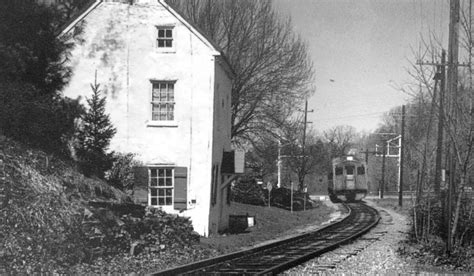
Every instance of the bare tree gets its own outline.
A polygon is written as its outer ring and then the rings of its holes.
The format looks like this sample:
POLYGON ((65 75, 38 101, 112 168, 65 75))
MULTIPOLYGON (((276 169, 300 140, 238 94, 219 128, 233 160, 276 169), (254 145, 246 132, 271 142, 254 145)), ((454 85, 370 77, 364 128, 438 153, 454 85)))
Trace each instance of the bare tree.
POLYGON ((249 0, 172 0, 168 2, 203 30, 223 51, 235 72, 235 77, 232 89, 232 137, 242 141, 251 141, 263 132, 270 132, 277 133, 283 122, 291 118, 291 115, 310 93, 310 86, 313 76, 313 68, 307 52, 306 46, 302 39, 292 31, 290 19, 284 20, 273 10, 272 2, 268 0, 257 1, 249 0))
POLYGON ((323 134, 325 139, 328 144, 331 158, 343 155, 348 153, 348 151, 352 145, 356 136, 356 131, 354 127, 346 125, 340 125, 327 130, 323 134))
POLYGON ((472 68, 473 46, 472 27, 472 1, 469 1, 468 5, 461 10, 461 22, 462 30, 461 45, 464 50, 466 55, 465 60, 469 66, 460 81, 459 93, 456 93, 450 101, 452 104, 452 108, 446 117, 446 125, 448 134, 453 147, 455 159, 459 167, 460 171, 459 183, 457 191, 456 202, 456 206, 454 212, 454 218, 451 230, 451 237, 456 238, 460 216, 461 206, 464 191, 474 160, 473 156, 474 138, 474 94, 472 82, 473 71, 472 68))

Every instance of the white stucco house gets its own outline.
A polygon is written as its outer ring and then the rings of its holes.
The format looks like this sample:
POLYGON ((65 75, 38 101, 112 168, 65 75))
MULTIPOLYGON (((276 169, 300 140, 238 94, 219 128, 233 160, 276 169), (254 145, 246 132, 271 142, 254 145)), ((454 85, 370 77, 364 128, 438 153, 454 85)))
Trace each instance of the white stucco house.
POLYGON ((69 84, 64 91, 64 95, 73 98, 91 96, 90 84, 94 82, 94 75, 97 70, 97 82, 101 84, 102 92, 107 98, 106 110, 109 114, 117 132, 111 143, 110 149, 117 152, 135 153, 144 166, 136 169, 137 186, 145 187, 147 204, 161 208, 166 211, 191 218, 195 231, 205 236, 226 229, 228 224, 229 185, 235 174, 235 164, 242 166, 243 162, 234 162, 235 155, 231 148, 231 91, 233 71, 217 47, 198 30, 162 0, 109 1, 92 1, 74 21, 65 27, 61 35, 71 34, 78 25, 82 27, 83 33, 74 40, 75 46, 70 59, 73 75, 69 84))

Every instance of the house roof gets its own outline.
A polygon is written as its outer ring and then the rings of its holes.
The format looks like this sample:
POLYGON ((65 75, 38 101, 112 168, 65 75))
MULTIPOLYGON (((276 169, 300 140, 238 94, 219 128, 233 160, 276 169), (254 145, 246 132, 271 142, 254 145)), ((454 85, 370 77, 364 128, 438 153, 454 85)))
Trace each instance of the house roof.
POLYGON ((73 16, 71 18, 66 24, 62 27, 58 36, 60 38, 64 36, 70 31, 80 22, 92 11, 103 1, 101 0, 89 0, 88 4, 87 4, 78 12, 73 16))
MULTIPOLYGON (((235 74, 229 62, 218 45, 214 43, 212 39, 203 32, 199 27, 194 24, 189 20, 182 14, 174 9, 164 0, 156 0, 160 4, 186 27, 207 46, 212 50, 214 56, 219 56, 218 61, 224 68, 224 69, 230 76, 232 79, 235 74)), ((83 20, 96 8, 104 1, 102 0, 90 0, 88 4, 83 7, 75 16, 73 16, 69 22, 65 24, 58 36, 61 37, 65 36, 68 33, 78 24, 83 20)))

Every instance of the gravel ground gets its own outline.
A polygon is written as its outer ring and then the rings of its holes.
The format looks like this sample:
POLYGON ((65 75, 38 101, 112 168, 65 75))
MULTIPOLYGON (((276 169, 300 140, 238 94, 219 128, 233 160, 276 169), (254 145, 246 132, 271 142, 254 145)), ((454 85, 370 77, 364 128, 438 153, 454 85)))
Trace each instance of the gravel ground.
POLYGON ((400 242, 405 239, 409 228, 408 222, 406 217, 388 209, 378 208, 381 215, 381 220, 378 226, 360 239, 348 245, 340 247, 334 251, 327 253, 304 264, 294 268, 284 273, 286 275, 331 275, 335 274, 366 275, 390 275, 411 274, 428 275, 428 273, 421 271, 398 255, 396 251, 400 242))

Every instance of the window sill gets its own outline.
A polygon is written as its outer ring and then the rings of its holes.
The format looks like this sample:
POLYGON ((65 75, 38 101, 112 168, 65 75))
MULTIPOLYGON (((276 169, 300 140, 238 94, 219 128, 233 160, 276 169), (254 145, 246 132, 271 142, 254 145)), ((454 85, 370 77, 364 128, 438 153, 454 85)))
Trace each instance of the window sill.
POLYGON ((176 49, 172 48, 157 48, 157 53, 162 54, 174 54, 176 53, 176 49))
POLYGON ((178 127, 178 123, 175 121, 147 121, 146 123, 147 127, 178 127))

